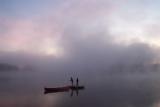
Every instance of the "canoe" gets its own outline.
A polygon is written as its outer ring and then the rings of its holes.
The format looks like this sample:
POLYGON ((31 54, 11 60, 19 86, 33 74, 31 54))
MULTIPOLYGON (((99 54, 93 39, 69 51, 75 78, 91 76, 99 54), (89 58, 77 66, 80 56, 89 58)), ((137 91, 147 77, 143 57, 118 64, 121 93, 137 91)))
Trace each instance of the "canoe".
POLYGON ((82 90, 86 87, 82 86, 70 86, 70 89, 73 90, 82 90))
POLYGON ((65 86, 63 87, 50 88, 44 88, 45 91, 69 91, 70 87, 71 86, 65 86))
POLYGON ((44 92, 45 94, 50 93, 64 92, 68 92, 70 90, 83 90, 84 88, 84 86, 63 86, 65 87, 61 87, 49 88, 44 88, 44 92))

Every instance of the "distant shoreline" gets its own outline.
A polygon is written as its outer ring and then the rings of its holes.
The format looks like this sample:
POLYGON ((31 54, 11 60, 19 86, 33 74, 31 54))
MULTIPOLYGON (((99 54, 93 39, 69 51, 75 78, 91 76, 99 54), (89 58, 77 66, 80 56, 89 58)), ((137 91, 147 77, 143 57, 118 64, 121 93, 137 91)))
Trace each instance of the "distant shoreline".
POLYGON ((6 63, 0 63, 0 71, 6 71, 19 70, 19 68, 15 65, 10 64, 6 63))

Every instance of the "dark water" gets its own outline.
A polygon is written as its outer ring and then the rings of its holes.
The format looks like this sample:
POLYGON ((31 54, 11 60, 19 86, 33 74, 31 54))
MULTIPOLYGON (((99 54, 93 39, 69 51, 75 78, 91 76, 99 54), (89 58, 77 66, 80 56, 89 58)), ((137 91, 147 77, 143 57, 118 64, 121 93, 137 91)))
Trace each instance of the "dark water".
POLYGON ((50 72, 43 72, 37 71, 33 72, 27 71, 15 71, 11 72, 0 72, 0 107, 160 107, 160 73, 136 73, 110 74, 85 74, 79 75, 80 84, 85 86, 85 90, 79 91, 78 97, 75 92, 71 98, 71 91, 69 92, 56 93, 44 94, 43 87, 53 87, 62 86, 70 84, 69 80, 71 75, 66 73, 50 72))

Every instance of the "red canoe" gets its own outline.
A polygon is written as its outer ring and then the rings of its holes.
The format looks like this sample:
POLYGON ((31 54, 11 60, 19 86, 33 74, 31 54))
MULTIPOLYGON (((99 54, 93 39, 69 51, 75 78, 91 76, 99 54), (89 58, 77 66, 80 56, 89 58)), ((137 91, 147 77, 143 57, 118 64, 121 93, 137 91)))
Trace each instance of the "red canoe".
POLYGON ((63 87, 49 88, 44 88, 45 93, 53 93, 62 92, 66 92, 70 90, 83 90, 84 88, 84 86, 65 86, 63 87))

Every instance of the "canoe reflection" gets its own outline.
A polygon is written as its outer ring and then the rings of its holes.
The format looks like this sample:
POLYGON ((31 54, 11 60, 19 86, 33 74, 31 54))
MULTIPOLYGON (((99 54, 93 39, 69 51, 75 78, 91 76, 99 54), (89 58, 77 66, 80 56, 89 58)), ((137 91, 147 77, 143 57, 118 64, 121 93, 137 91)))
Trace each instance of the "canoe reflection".
POLYGON ((69 92, 71 89, 71 96, 73 96, 73 92, 76 91, 77 97, 78 95, 80 90, 84 90, 86 88, 83 86, 63 86, 65 87, 61 87, 49 88, 44 88, 44 94, 53 93, 65 92, 69 92))

